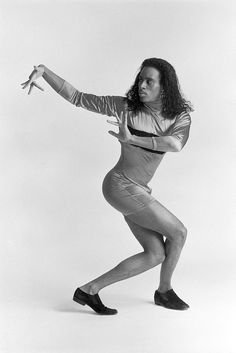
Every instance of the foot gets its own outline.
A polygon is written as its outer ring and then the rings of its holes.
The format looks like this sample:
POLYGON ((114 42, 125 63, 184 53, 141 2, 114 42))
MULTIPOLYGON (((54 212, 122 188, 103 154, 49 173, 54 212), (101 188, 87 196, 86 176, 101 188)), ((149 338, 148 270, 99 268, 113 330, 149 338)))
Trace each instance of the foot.
POLYGON ((172 288, 164 293, 162 293, 157 290, 155 292, 154 297, 154 301, 156 305, 162 306, 166 308, 177 310, 185 310, 189 308, 189 305, 179 298, 172 288))
POLYGON ((96 287, 89 285, 86 285, 78 287, 79 289, 87 294, 93 295, 98 294, 98 289, 96 287))
POLYGON ((112 309, 105 306, 102 302, 98 294, 91 295, 84 292, 79 288, 77 288, 74 294, 73 299, 73 300, 82 305, 87 305, 91 307, 96 313, 103 315, 112 315, 117 314, 118 311, 116 309, 112 309))

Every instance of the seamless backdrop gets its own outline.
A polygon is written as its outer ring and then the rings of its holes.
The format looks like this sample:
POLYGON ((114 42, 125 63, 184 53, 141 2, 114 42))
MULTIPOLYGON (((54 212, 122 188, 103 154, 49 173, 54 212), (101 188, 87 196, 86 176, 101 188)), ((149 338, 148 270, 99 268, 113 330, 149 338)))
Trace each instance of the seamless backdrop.
POLYGON ((235 103, 233 99, 235 70, 233 44, 235 5, 229 1, 162 1, 86 1, 0 1, 1 82, 0 131, 1 198, 0 209, 0 287, 1 310, 0 351, 14 353, 25 352, 98 352, 223 353, 234 352, 232 319, 235 308, 235 234, 234 162, 235 158, 235 103), (190 302, 191 310, 183 314, 160 310, 152 306, 153 293, 157 286, 159 269, 155 268, 139 276, 104 289, 102 298, 121 313, 115 318, 101 319, 70 301, 76 287, 108 270, 124 258, 141 250, 120 214, 104 200, 101 190, 102 179, 119 158, 120 146, 117 140, 108 134, 108 130, 116 128, 106 122, 107 117, 76 108, 55 93, 43 79, 38 80, 46 91, 33 90, 30 96, 20 86, 28 77, 34 65, 43 64, 82 91, 102 95, 124 95, 133 82, 142 61, 150 56, 164 58, 175 67, 184 95, 193 103, 192 124, 189 141, 180 153, 167 153, 150 185, 155 197, 182 220, 189 232, 188 239, 173 279, 175 290, 190 302))

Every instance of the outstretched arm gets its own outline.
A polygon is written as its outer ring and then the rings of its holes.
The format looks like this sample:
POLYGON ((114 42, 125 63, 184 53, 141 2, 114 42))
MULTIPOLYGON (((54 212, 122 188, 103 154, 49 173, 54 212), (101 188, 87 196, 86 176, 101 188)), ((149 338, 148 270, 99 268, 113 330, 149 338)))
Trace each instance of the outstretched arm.
POLYGON ((46 66, 42 64, 38 66, 34 66, 34 69, 30 75, 28 80, 21 84, 23 89, 29 88, 28 94, 31 94, 33 88, 36 87, 42 90, 43 92, 43 88, 37 84, 36 85, 36 80, 41 77, 43 77, 51 86, 57 93, 60 91, 65 80, 60 77, 47 68, 46 66))
POLYGON ((120 96, 99 96, 92 94, 85 93, 78 90, 74 87, 67 81, 56 74, 44 65, 34 66, 34 70, 29 77, 29 80, 22 84, 24 89, 30 86, 29 95, 31 91, 34 86, 44 90, 35 83, 36 79, 42 76, 49 85, 60 95, 72 104, 78 107, 81 107, 90 111, 109 116, 115 116, 121 112, 124 108, 126 104, 124 98, 120 96))
POLYGON ((65 80, 57 75, 44 65, 40 64, 38 67, 43 69, 43 74, 42 76, 49 85, 58 93, 59 93, 62 88, 63 85, 65 80))

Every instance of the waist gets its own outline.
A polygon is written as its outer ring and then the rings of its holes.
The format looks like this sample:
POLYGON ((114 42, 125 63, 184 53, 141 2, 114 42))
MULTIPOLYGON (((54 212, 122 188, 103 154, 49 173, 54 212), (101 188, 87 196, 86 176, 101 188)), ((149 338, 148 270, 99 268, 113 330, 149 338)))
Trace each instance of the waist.
POLYGON ((109 174, 111 174, 116 178, 124 181, 126 185, 133 184, 134 184, 142 188, 146 191, 150 193, 151 193, 152 189, 147 185, 149 180, 141 178, 143 179, 138 178, 132 173, 128 170, 121 168, 121 166, 117 165, 112 169, 110 170, 109 174))
POLYGON ((129 144, 121 143, 121 154, 119 159, 117 163, 114 168, 122 172, 125 176, 142 185, 147 185, 154 175, 158 166, 163 158, 164 154, 160 155, 161 154, 154 154, 129 144))
POLYGON ((133 164, 134 161, 127 160, 123 158, 120 158, 120 159, 114 167, 113 169, 125 176, 128 179, 132 180, 133 182, 137 183, 146 187, 154 175, 158 165, 155 163, 156 164, 150 163, 145 163, 141 162, 133 164))

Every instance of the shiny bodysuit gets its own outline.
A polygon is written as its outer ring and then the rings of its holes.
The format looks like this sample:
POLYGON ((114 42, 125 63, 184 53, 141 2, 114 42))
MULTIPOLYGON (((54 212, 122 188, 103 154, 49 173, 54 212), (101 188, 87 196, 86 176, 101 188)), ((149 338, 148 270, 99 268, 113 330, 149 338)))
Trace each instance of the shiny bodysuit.
MULTIPOLYGON (((70 84, 65 79, 58 93, 68 101, 78 107, 81 107, 93 112, 109 116, 120 116, 122 112, 128 112, 127 124, 132 135, 151 137, 153 145, 153 149, 150 149, 119 141, 121 145, 121 154, 118 162, 106 175, 103 181, 102 188, 105 199, 116 209, 121 212, 124 216, 138 212, 147 207, 156 200, 151 194, 151 190, 148 184, 152 178, 163 157, 166 152, 161 151, 157 151, 155 142, 158 136, 175 136, 181 143, 182 148, 188 139, 191 120, 190 115, 185 112, 178 115, 173 119, 164 119, 157 107, 154 105, 146 103, 138 113, 127 110, 127 101, 125 97, 117 96, 98 96, 91 94, 81 92, 76 89, 70 84)), ((46 76, 46 79, 49 83, 51 78, 46 76)))

